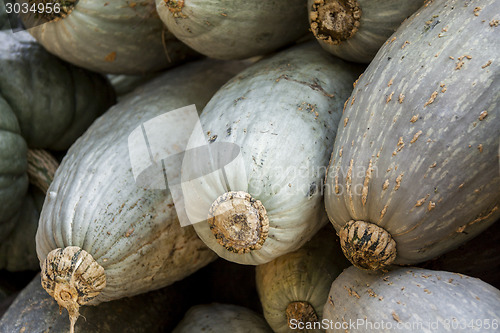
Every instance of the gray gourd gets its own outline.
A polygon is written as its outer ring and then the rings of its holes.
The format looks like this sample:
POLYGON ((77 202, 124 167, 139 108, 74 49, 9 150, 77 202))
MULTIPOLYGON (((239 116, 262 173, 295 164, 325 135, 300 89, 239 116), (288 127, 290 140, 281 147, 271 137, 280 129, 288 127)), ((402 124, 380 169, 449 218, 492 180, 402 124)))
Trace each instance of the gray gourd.
MULTIPOLYGON (((170 71, 136 90, 94 122, 84 135, 72 146, 63 160, 50 187, 42 211, 36 238, 36 247, 42 270, 42 285, 61 306, 69 310, 72 326, 78 317, 79 307, 85 304, 95 305, 104 302, 135 295, 163 287, 183 278, 214 260, 216 256, 198 239, 192 227, 180 227, 170 188, 156 188, 136 181, 133 174, 128 141, 132 132, 148 121, 184 106, 194 104, 200 110, 220 86, 244 67, 242 63, 226 63, 210 61, 195 62, 170 71)), ((182 136, 189 137, 191 124, 180 114, 175 114, 174 124, 167 133, 172 142, 166 149, 177 149, 176 144, 182 145, 182 136)), ((163 156, 157 156, 152 165, 161 165, 163 156)), ((167 159, 164 164, 176 166, 176 160, 167 159)), ((143 153, 149 157, 147 147, 143 153)))
MULTIPOLYGON (((256 267, 256 275, 257 289, 262 304, 264 316, 274 332, 293 332, 308 323, 321 322, 322 318, 323 307, 327 301, 327 295, 333 281, 349 264, 342 252, 339 241, 331 225, 327 225, 316 234, 311 240, 298 250, 279 257, 270 262, 256 267)), ((321 330, 303 330, 303 332, 318 332, 321 330)))
POLYGON ((434 258, 457 247, 486 229, 500 217, 500 178, 497 168, 500 89, 500 35, 496 20, 500 9, 500 1, 482 0, 474 3, 458 0, 436 0, 429 3, 406 21, 380 51, 359 80, 346 106, 334 147, 326 181, 325 202, 328 215, 339 235, 345 255, 357 266, 368 269, 377 269, 390 264, 414 264, 434 258))
POLYGON ((329 156, 327 149, 333 142, 344 102, 352 88, 352 83, 359 73, 359 69, 329 55, 312 41, 286 50, 256 63, 225 84, 210 101, 201 114, 201 132, 194 132, 187 146, 192 153, 185 155, 183 165, 183 186, 187 215, 201 239, 222 258, 236 263, 257 265, 268 262, 282 255, 297 249, 312 237, 325 223, 325 216, 321 189, 325 169, 329 156), (197 148, 209 145, 214 163, 205 155, 205 151, 197 148))
POLYGON ((209 57, 221 59, 242 59, 271 52, 296 40, 307 33, 307 13, 305 0, 248 1, 236 0, 190 0, 174 1, 156 0, 158 14, 171 32, 180 40, 195 50, 209 57))
POLYGON ((373 272, 351 267, 343 272, 332 284, 324 309, 325 327, 327 332, 345 332, 346 329, 358 332, 385 332, 389 331, 408 332, 471 332, 477 330, 486 332, 498 330, 500 318, 498 310, 500 306, 500 291, 481 280, 450 272, 429 270, 411 267, 390 268, 388 272, 373 272))

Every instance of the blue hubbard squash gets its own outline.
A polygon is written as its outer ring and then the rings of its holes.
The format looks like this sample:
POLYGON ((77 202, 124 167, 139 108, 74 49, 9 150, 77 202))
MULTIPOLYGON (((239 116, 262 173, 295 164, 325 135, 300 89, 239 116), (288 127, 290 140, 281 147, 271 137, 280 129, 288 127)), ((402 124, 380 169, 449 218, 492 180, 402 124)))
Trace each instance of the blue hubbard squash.
POLYGON ((500 33, 497 16, 500 11, 500 2, 495 0, 482 0, 472 3, 456 0, 436 0, 428 3, 407 20, 381 49, 357 83, 346 106, 333 150, 326 183, 325 204, 329 218, 338 232, 344 252, 354 265, 368 269, 377 269, 389 264, 414 264, 434 258, 457 247, 482 232, 500 218, 500 176, 498 172, 498 160, 500 124, 500 33))

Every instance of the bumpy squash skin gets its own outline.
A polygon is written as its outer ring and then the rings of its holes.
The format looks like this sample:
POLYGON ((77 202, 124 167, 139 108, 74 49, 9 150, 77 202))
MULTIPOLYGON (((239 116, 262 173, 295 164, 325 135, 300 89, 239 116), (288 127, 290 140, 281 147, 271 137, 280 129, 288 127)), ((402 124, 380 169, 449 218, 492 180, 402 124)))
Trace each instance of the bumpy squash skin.
MULTIPOLYGON (((334 323, 326 332, 345 332, 345 328, 358 332, 386 332, 392 330, 402 331, 437 332, 452 331, 473 332, 472 325, 477 325, 476 329, 487 322, 491 325, 493 321, 499 322, 500 291, 481 280, 459 274, 442 271, 436 271, 410 267, 393 268, 387 272, 373 272, 351 267, 343 272, 332 284, 324 310, 324 318, 334 323), (354 330, 351 326, 339 327, 343 323, 354 323, 354 330), (391 324, 393 329, 387 329, 391 324)), ((482 326, 484 331, 486 326, 482 326)))
POLYGON ((213 333, 223 332, 246 333, 257 333, 272 332, 262 316, 246 308, 240 306, 214 303, 206 305, 199 305, 191 308, 186 314, 183 319, 173 331, 173 333, 196 333, 200 332, 213 333))
MULTIPOLYGON (((282 256, 268 263, 256 267, 256 276, 257 288, 263 308, 264 316, 274 332, 295 332, 289 326, 286 313, 288 306, 294 302, 306 302, 312 307, 319 322, 322 318, 323 308, 327 300, 328 292, 334 279, 350 264, 342 253, 338 239, 330 225, 324 228, 300 249, 282 256)), ((318 330, 305 330, 305 332, 318 332, 318 330)))
MULTIPOLYGON (((279 256, 297 249, 313 236, 325 223, 321 186, 328 157, 327 148, 333 142, 345 97, 350 93, 353 81, 360 70, 326 54, 316 43, 311 42, 281 52, 257 63, 231 80, 212 98, 200 117, 202 127, 208 138, 191 137, 188 148, 203 146, 210 142, 227 142, 239 145, 244 165, 226 165, 227 181, 221 172, 206 176, 204 181, 185 191, 186 209, 191 221, 203 221, 193 226, 202 240, 222 258, 236 263, 257 265, 271 261, 279 256), (244 253, 236 253, 219 244, 206 221, 211 204, 220 196, 229 191, 244 191, 265 206, 269 223, 269 232, 261 248, 244 253)), ((192 162, 183 162, 183 172, 200 174, 206 163, 195 154, 192 162)))
MULTIPOLYGON (((181 228, 169 190, 151 190, 135 183, 129 158, 128 137, 134 129, 149 119, 187 105, 196 104, 199 111, 218 88, 233 75, 243 68, 240 64, 209 62, 199 62, 170 71, 137 90, 112 108, 96 121, 78 141, 71 147, 57 172, 42 210, 36 240, 38 256, 42 264, 50 251, 55 249, 76 246, 88 252, 98 264, 104 268, 106 287, 90 304, 95 304, 141 293, 168 285, 192 273, 215 259, 215 255, 198 239, 192 227, 181 228)), ((180 120, 179 126, 185 126, 180 120)))
MULTIPOLYGON (((82 309, 81 314, 83 318, 78 321, 75 328, 75 332, 88 332, 111 333, 117 332, 132 333, 170 332, 176 325, 182 316, 193 304, 204 299, 198 293, 203 287, 197 285, 194 275, 163 289, 131 297, 105 303, 95 307, 87 307, 82 309)), ((21 332, 24 327, 24 332, 37 333, 69 333, 65 309, 61 316, 57 305, 40 285, 40 275, 38 274, 19 294, 3 317, 0 321, 0 332, 21 332)))
MULTIPOLYGON (((363 63, 369 63, 383 44, 394 32, 403 21, 417 10, 424 4, 424 0, 326 0, 320 1, 321 6, 330 3, 342 3, 349 2, 356 3, 361 12, 360 17, 356 19, 359 23, 353 35, 348 39, 338 42, 334 42, 327 40, 324 33, 321 33, 321 26, 318 22, 314 7, 318 0, 308 0, 309 20, 313 32, 321 46, 327 51, 345 60, 363 63)), ((334 21, 335 22, 339 21, 338 15, 334 21)))
POLYGON ((110 1, 104 2, 100 0, 79 0, 71 13, 64 18, 35 26, 28 30, 48 51, 69 62, 78 66, 103 73, 124 74, 138 74, 157 71, 179 63, 187 57, 194 54, 191 50, 176 39, 167 31, 156 13, 154 0, 148 0, 138 3, 121 0, 110 1))
POLYGON ((190 0, 178 1, 156 0, 157 10, 161 18, 171 32, 183 42, 195 50, 209 57, 221 59, 242 59, 268 53, 294 41, 308 32, 306 4, 301 0, 255 1, 211 0, 190 0))
POLYGON ((370 222, 385 229, 396 242, 397 254, 394 263, 409 264, 425 261, 455 248, 484 230, 500 217, 500 179, 497 168, 498 137, 500 130, 499 111, 500 93, 499 28, 490 23, 500 10, 500 2, 484 0, 473 3, 482 9, 478 12, 462 1, 435 0, 406 21, 380 51, 358 82, 346 106, 334 147, 327 178, 325 200, 328 215, 337 232, 351 220, 370 222))

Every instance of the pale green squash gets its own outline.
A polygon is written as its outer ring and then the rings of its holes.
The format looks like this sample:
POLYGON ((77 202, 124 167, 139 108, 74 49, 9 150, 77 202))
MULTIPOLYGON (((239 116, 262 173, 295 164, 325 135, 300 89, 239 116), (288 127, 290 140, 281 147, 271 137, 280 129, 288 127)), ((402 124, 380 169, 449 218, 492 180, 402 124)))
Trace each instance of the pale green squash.
POLYGON ((352 83, 359 73, 359 69, 329 55, 312 41, 283 51, 273 56, 258 62, 231 80, 216 93, 200 116, 203 133, 193 133, 188 146, 192 152, 185 156, 183 164, 183 189, 185 197, 187 215, 201 239, 221 257, 233 262, 253 265, 265 263, 297 249, 312 237, 326 223, 321 190, 325 167, 329 158, 328 146, 332 146, 344 102, 352 88, 352 83), (210 146, 215 162, 220 165, 224 159, 233 158, 227 165, 216 167, 200 147, 210 146), (203 173, 210 167, 210 172, 203 173))
MULTIPOLYGON (((75 6, 74 1, 67 1, 69 5, 65 8, 69 13, 47 23, 41 24, 36 20, 45 20, 44 15, 32 22, 32 17, 24 19, 29 32, 50 52, 67 61, 78 66, 99 72, 119 74, 140 74, 157 71, 177 64, 186 58, 194 54, 190 49, 180 42, 166 29, 156 13, 154 0, 135 2, 124 0, 105 1, 97 0, 79 0, 75 6)), ((66 2, 59 0, 53 2, 62 3, 66 2)))
POLYGON ((307 15, 306 4, 304 0, 247 1, 239 0, 186 0, 178 1, 156 0, 157 11, 169 30, 181 41, 195 50, 209 57, 221 59, 242 59, 271 52, 296 40, 307 32, 307 15))
MULTIPOLYGON (((146 122, 173 110, 193 104, 200 110, 220 86, 244 67, 243 63, 229 63, 205 61, 186 65, 167 72, 129 95, 98 119, 70 149, 61 164, 50 187, 43 208, 36 237, 36 247, 42 270, 42 284, 47 291, 63 307, 69 310, 72 325, 77 320, 79 306, 86 304, 95 304, 135 295, 166 286, 185 277, 214 260, 216 256, 197 237, 191 226, 182 228, 179 222, 170 189, 155 189, 135 181, 129 149, 129 136, 146 122)), ((175 141, 167 149, 177 149, 175 145, 182 145, 182 135, 188 138, 191 130, 189 121, 178 115, 175 119, 175 133, 169 130, 175 141)), ((164 163, 169 167, 177 162, 167 158, 164 163)), ((143 154, 149 154, 146 146, 143 154)))
MULTIPOLYGON (((256 276, 257 288, 263 308, 264 316, 274 332, 295 332, 294 327, 307 324, 311 325, 321 322, 323 308, 327 300, 327 295, 333 281, 349 264, 342 252, 338 238, 335 234, 332 226, 327 226, 318 232, 311 240, 298 250, 282 256, 270 262, 256 267, 256 276)), ((318 332, 321 330, 305 330, 302 332, 318 332)))

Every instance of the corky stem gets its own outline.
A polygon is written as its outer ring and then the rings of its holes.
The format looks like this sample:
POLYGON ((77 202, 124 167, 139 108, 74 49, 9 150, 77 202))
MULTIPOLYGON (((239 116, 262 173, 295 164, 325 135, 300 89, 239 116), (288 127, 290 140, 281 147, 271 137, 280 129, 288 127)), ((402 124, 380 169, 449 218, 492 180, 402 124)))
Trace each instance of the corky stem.
POLYGON ((310 323, 316 322, 319 320, 318 316, 315 310, 309 302, 303 301, 290 302, 286 309, 286 314, 288 325, 288 327, 291 327, 292 321, 293 319, 295 323, 304 323, 312 322, 310 323))
POLYGON ((339 235, 342 249, 346 257, 357 267, 365 269, 376 270, 389 265, 396 259, 396 243, 389 232, 374 224, 362 221, 355 221, 351 220, 339 231, 339 235))
POLYGON ((330 44, 338 44, 352 37, 357 31, 360 25, 361 9, 356 0, 316 0, 310 10, 310 14, 311 29, 317 39, 322 40, 330 44))
POLYGON ((27 170, 30 183, 35 186, 39 189, 44 193, 46 193, 50 185, 53 180, 55 172, 58 167, 59 163, 51 154, 44 150, 38 149, 29 149, 27 154, 28 166, 28 170, 27 170))
POLYGON ((97 296, 106 285, 106 279, 103 267, 98 264, 90 254, 78 247, 72 246, 63 249, 59 248, 52 251, 48 254, 42 266, 41 279, 42 286, 57 302, 61 308, 64 307, 68 311, 71 324, 70 332, 73 333, 75 324, 79 316, 79 307, 87 303, 97 296))
POLYGON ((227 192, 217 198, 210 208, 208 221, 211 230, 218 242, 228 250, 235 253, 246 253, 251 251, 260 249, 264 243, 268 235, 269 223, 266 210, 260 201, 255 199, 249 194, 240 190, 239 192, 227 192))

